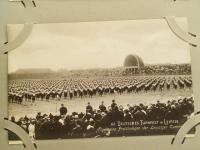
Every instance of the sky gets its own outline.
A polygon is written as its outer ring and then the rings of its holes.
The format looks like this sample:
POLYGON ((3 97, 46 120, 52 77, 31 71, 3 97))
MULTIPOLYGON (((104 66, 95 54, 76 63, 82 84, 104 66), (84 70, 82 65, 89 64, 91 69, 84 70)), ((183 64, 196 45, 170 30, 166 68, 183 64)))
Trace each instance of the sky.
MULTIPOLYGON (((178 38, 172 32, 164 19, 153 19, 149 20, 137 20, 115 21, 87 22, 68 23, 42 24, 35 24, 32 33, 22 45, 9 53, 8 58, 8 67, 9 73, 13 72, 19 69, 38 68, 49 68, 53 70, 66 69, 70 70, 77 69, 100 68, 110 68, 123 66, 123 63, 126 56, 130 54, 135 54, 141 57, 145 64, 164 64, 169 63, 173 64, 186 63, 190 63, 189 45, 178 38)), ((8 25, 8 37, 9 41, 13 40, 22 28, 22 25, 12 25, 8 25)), ((183 29, 187 31, 187 19, 183 18, 178 18, 177 22, 183 29)))

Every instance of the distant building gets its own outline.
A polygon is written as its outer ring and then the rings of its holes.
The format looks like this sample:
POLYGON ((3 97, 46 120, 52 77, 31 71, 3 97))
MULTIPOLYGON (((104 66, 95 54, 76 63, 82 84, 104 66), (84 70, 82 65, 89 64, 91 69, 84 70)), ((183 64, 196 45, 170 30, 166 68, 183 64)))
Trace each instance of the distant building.
POLYGON ((125 72, 129 74, 135 74, 139 73, 139 71, 143 66, 144 68, 144 63, 142 59, 138 56, 136 55, 131 55, 133 54, 129 55, 125 58, 124 63, 125 72))

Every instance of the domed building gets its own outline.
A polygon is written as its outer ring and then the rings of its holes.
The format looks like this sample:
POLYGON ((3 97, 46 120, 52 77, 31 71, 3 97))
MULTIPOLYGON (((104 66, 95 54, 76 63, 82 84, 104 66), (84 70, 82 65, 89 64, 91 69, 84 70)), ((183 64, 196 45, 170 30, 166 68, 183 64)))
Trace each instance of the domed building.
POLYGON ((139 70, 143 67, 144 67, 144 63, 142 59, 138 56, 136 55, 131 55, 133 54, 129 55, 125 58, 124 63, 125 71, 129 73, 134 74, 138 73, 139 70))

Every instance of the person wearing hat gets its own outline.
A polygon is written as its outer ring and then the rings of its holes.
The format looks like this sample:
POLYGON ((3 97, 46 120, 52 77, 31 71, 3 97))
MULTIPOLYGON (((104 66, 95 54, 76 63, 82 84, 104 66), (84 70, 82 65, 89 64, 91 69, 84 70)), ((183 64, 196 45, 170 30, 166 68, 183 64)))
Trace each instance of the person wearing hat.
POLYGON ((100 106, 99 107, 99 108, 101 112, 105 112, 106 110, 106 106, 104 105, 104 101, 102 101, 100 106))
POLYGON ((112 101, 111 107, 112 111, 117 105, 115 102, 114 98, 112 101))
POLYGON ((93 113, 93 109, 91 105, 90 106, 90 102, 88 102, 88 105, 86 107, 86 112, 93 113))
POLYGON ((65 104, 61 104, 60 112, 60 116, 65 116, 67 113, 67 108, 63 105, 65 104))

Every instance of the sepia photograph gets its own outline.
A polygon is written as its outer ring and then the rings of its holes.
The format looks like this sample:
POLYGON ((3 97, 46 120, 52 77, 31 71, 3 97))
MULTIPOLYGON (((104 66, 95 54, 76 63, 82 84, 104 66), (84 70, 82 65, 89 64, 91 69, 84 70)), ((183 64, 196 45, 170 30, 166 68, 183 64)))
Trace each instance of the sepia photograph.
MULTIPOLYGON (((175 135, 183 124, 194 113, 194 102, 192 88, 191 63, 189 45, 175 36, 164 19, 153 19, 149 20, 134 20, 112 21, 86 22, 61 23, 43 24, 35 24, 32 33, 24 43, 16 49, 8 53, 8 102, 9 120, 22 127, 33 140, 91 138, 121 137, 136 136, 167 135, 175 135)), ((13 24, 8 26, 9 38, 14 38, 22 26, 18 24, 13 24)), ((185 30, 187 30, 187 18, 178 18, 176 22, 185 30)), ((9 133, 9 140, 19 140, 14 134, 9 133)))

